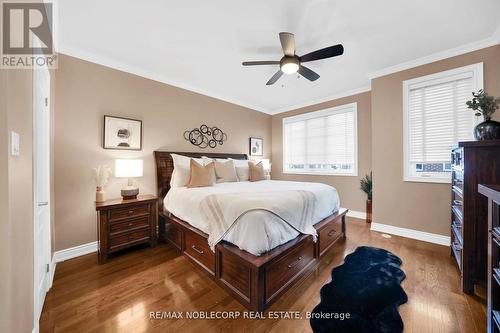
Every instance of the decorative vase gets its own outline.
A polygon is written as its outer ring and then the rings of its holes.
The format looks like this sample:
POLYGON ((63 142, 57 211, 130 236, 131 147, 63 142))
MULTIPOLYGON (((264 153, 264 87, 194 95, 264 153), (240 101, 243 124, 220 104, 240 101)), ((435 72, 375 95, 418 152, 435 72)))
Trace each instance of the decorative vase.
POLYGON ((102 202, 106 200, 106 193, 101 186, 97 186, 96 189, 96 202, 102 202))
POLYGON ((366 202, 366 223, 371 223, 372 221, 372 201, 371 199, 367 199, 366 202))
POLYGON ((500 139, 500 122, 494 121, 489 117, 479 124, 475 126, 474 131, 474 135, 475 139, 479 141, 486 140, 491 140, 500 139))

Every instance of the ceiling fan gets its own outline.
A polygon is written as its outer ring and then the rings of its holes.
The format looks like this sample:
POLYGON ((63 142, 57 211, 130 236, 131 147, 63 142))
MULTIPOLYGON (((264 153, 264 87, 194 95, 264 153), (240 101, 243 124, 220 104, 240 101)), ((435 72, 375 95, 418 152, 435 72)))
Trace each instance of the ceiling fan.
POLYGON ((284 74, 282 73, 291 74, 297 72, 308 80, 313 81, 317 80, 321 75, 302 65, 302 63, 312 61, 338 56, 343 54, 344 50, 343 46, 339 44, 311 52, 302 56, 297 56, 295 53, 295 45, 294 34, 287 32, 280 32, 279 36, 284 55, 280 61, 248 61, 242 62, 242 66, 267 65, 279 65, 280 69, 270 78, 266 85, 272 85, 284 74))

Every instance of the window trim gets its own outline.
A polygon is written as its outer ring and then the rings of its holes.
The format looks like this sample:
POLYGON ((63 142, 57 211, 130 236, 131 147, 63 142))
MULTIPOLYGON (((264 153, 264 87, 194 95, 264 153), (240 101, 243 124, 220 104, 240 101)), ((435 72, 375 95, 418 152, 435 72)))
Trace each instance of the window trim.
POLYGON ((331 176, 335 176, 358 177, 358 131, 357 108, 357 102, 354 102, 329 108, 323 109, 317 111, 309 112, 294 116, 286 117, 282 119, 282 145, 283 149, 282 154, 282 174, 314 175, 331 176), (285 125, 290 123, 327 116, 337 114, 344 113, 346 109, 349 109, 353 108, 354 118, 354 164, 353 173, 345 174, 347 173, 329 172, 294 171, 288 171, 286 168, 286 136, 285 125))
MULTIPOLYGON (((483 89, 483 62, 482 62, 432 74, 403 81, 403 150, 404 152, 403 157, 404 161, 403 166, 403 181, 408 182, 439 183, 451 183, 451 178, 447 179, 435 177, 427 177, 429 178, 411 176, 409 172, 410 161, 409 160, 410 145, 409 138, 409 93, 411 88, 417 88, 429 85, 430 81, 434 84, 444 83, 462 76, 462 77, 469 73, 472 73, 473 85, 473 91, 478 91, 479 89, 483 89)), ((471 117, 474 117, 473 112, 471 109, 471 117)))

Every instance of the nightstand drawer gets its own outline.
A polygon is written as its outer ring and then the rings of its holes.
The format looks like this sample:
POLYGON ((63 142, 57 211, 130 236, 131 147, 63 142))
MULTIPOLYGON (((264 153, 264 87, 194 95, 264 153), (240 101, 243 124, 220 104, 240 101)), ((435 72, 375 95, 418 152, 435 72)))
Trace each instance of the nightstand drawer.
POLYGON ((119 232, 128 231, 139 228, 148 227, 149 225, 149 218, 147 217, 141 217, 141 218, 125 220, 125 221, 110 223, 109 230, 111 235, 112 234, 119 232))
POLYGON ((139 230, 121 234, 112 236, 110 236, 110 250, 113 250, 122 246, 149 240, 150 236, 150 229, 145 229, 143 230, 139 230))
POLYGON ((133 207, 123 208, 116 209, 110 210, 110 222, 126 218, 131 218, 140 216, 145 215, 150 213, 149 206, 148 204, 145 204, 141 205, 134 205, 133 207))

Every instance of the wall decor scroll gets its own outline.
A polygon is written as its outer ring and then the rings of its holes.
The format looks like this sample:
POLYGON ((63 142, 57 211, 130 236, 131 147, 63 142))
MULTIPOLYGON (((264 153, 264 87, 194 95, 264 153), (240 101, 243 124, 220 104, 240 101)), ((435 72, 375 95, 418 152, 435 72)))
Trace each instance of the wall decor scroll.
POLYGON ((222 145, 227 139, 227 134, 217 127, 210 127, 204 124, 199 127, 184 132, 184 138, 192 144, 199 147, 203 149, 209 147, 214 148, 218 145, 222 145))

